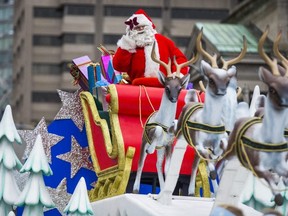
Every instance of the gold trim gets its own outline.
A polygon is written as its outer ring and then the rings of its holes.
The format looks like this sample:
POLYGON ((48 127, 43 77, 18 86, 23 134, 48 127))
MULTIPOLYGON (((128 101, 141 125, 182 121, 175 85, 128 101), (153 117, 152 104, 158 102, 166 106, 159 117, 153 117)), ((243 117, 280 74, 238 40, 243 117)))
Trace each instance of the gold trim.
POLYGON ((108 86, 108 90, 107 91, 109 95, 110 93, 110 103, 111 105, 109 111, 110 120, 112 137, 112 143, 117 143, 118 149, 114 148, 112 154, 118 155, 119 159, 118 160, 119 164, 119 168, 124 168, 125 158, 124 159, 125 152, 124 143, 120 125, 118 115, 119 108, 118 101, 118 96, 116 87, 114 84, 108 86))
POLYGON ((211 197, 210 187, 209 180, 207 172, 206 163, 206 161, 202 160, 200 160, 200 162, 198 166, 198 172, 196 177, 195 192, 195 196, 200 197, 200 188, 202 188, 203 192, 203 197, 211 197))

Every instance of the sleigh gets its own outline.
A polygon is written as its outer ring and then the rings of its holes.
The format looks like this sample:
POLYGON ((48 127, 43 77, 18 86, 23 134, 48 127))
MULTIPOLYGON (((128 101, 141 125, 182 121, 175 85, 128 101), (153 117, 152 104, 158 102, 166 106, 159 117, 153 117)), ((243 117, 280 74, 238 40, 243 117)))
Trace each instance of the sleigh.
MULTIPOLYGON (((89 147, 91 153, 93 165, 98 178, 95 188, 90 191, 90 199, 93 201, 131 192, 139 159, 143 125, 148 117, 159 107, 164 88, 160 88, 117 84, 113 84, 108 87, 106 99, 109 107, 107 112, 97 108, 95 98, 89 91, 83 91, 80 95, 85 121, 89 147)), ((193 149, 189 148, 185 154, 183 163, 180 172, 179 184, 175 193, 178 194, 178 191, 185 195, 185 188, 187 189, 191 172, 191 167, 195 153, 193 149)), ((151 186, 153 190, 149 192, 155 193, 157 184, 156 154, 152 154, 147 156, 145 163, 141 182, 151 186)), ((205 165, 200 165, 196 183, 198 195, 200 194, 200 188, 203 188, 203 196, 210 196, 210 190, 205 165)), ((184 104, 184 98, 187 91, 183 90, 180 95, 178 102, 177 109, 176 118, 178 117, 184 104)))

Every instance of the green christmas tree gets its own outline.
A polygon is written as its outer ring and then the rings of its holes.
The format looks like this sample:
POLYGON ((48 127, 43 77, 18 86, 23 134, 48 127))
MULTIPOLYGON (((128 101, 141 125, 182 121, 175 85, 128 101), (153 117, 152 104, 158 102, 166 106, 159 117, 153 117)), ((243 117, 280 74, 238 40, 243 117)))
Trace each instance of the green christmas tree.
POLYGON ((0 123, 0 215, 8 215, 12 209, 14 204, 17 200, 19 196, 20 192, 13 173, 17 170, 21 169, 22 165, 15 152, 13 147, 13 143, 21 144, 21 139, 19 135, 15 126, 12 114, 12 110, 10 105, 7 105, 0 123))
POLYGON ((66 213, 70 216, 87 216, 94 215, 89 199, 87 191, 87 188, 85 180, 82 176, 78 183, 71 198, 69 202, 65 208, 64 211, 66 213))
POLYGON ((43 211, 43 207, 50 208, 56 207, 55 206, 45 186, 43 175, 47 176, 52 175, 52 171, 48 163, 44 150, 42 143, 42 139, 39 133, 36 138, 35 143, 31 152, 28 158, 20 171, 21 172, 31 172, 27 182, 16 203, 17 206, 24 206, 23 216, 33 216, 31 215, 39 216, 44 215, 43 211))

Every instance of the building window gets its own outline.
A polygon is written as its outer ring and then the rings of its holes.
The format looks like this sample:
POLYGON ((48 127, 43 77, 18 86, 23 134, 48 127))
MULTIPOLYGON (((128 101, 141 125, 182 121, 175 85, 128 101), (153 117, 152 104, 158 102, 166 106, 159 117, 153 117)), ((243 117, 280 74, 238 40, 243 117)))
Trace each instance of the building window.
POLYGON ((200 19, 221 20, 225 18, 229 15, 229 11, 225 9, 203 9, 189 8, 191 9, 183 8, 172 8, 171 15, 172 18, 177 19, 200 19))
POLYGON ((62 101, 60 99, 58 93, 54 92, 32 92, 32 101, 38 103, 58 103, 62 101))
POLYGON ((12 35, 13 31, 13 28, 12 23, 1 23, 0 26, 0 36, 2 36, 6 34, 7 35, 12 35))
POLYGON ((38 46, 36 45, 43 46, 60 46, 61 44, 61 37, 59 36, 50 36, 44 35, 46 36, 42 35, 34 35, 33 38, 33 45, 38 46))
POLYGON ((61 74, 61 68, 59 64, 55 64, 39 63, 34 63, 33 66, 33 74, 38 75, 44 75, 44 74, 48 75, 52 74, 56 75, 61 74))
POLYGON ((86 16, 90 16, 94 15, 94 5, 80 5, 76 4, 78 5, 66 5, 65 8, 65 14, 70 15, 77 15, 86 16))
POLYGON ((7 51, 5 52, 6 51, 2 51, 4 52, 0 51, 0 65, 4 64, 8 65, 6 64, 11 64, 12 62, 12 53, 7 51))
POLYGON ((12 37, 2 37, 4 38, 0 38, 0 51, 11 50, 13 44, 13 40, 12 37))
MULTIPOLYGON (((104 15, 107 16, 114 16, 129 17, 136 12, 139 8, 140 7, 132 6, 122 6, 106 5, 104 8, 104 15)), ((143 10, 151 17, 156 17, 158 18, 162 16, 162 12, 161 8, 146 7, 142 7, 143 10)))
POLYGON ((44 7, 35 7, 34 10, 34 17, 43 18, 61 18, 62 16, 62 9, 60 8, 44 7))
POLYGON ((64 43, 81 44, 93 44, 94 42, 94 35, 92 34, 82 34, 74 33, 76 34, 70 33, 66 34, 64 34, 63 37, 63 41, 64 43))
POLYGON ((11 20, 13 17, 13 7, 9 6, 4 7, 6 6, 5 5, 1 7, 0 10, 0 20, 11 20))
POLYGON ((104 42, 102 43, 107 44, 111 44, 116 45, 119 39, 121 39, 121 36, 123 35, 109 34, 104 34, 103 40, 104 42))

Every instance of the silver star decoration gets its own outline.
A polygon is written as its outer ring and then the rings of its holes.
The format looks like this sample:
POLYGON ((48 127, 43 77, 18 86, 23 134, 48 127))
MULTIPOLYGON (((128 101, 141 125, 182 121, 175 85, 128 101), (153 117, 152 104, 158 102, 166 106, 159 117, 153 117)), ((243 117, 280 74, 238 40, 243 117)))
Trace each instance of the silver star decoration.
POLYGON ((85 168, 94 171, 92 163, 89 158, 90 156, 89 148, 88 147, 84 147, 84 148, 80 146, 74 136, 71 136, 71 151, 57 156, 56 157, 65 161, 71 163, 71 178, 73 178, 79 170, 81 168, 85 168))
MULTIPOLYGON (((52 199, 56 206, 56 207, 61 214, 61 215, 65 214, 63 212, 66 206, 71 198, 72 195, 67 192, 67 182, 66 178, 63 178, 59 185, 58 184, 57 188, 46 187, 52 199)), ((52 209, 44 208, 44 211, 48 211, 52 209)))
POLYGON ((79 95, 81 91, 81 89, 77 89, 74 93, 65 92, 60 90, 57 90, 60 98, 63 104, 61 108, 57 114, 54 119, 56 120, 59 119, 71 119, 74 123, 79 129, 81 131, 82 131, 84 123, 84 116, 83 116, 81 103, 79 95))
POLYGON ((27 159, 34 145, 36 138, 38 134, 41 134, 43 146, 49 163, 51 164, 52 161, 51 156, 51 147, 55 145, 64 138, 64 137, 56 135, 57 134, 48 133, 47 127, 44 116, 33 130, 18 130, 18 132, 22 138, 26 143, 26 147, 23 156, 23 160, 27 159))
POLYGON ((13 174, 15 179, 18 186, 21 192, 22 191, 23 191, 25 185, 28 180, 30 173, 31 172, 27 172, 21 173, 19 171, 15 170, 14 169, 13 174))

